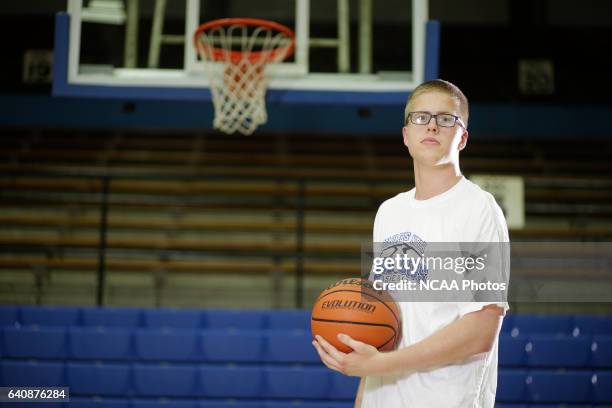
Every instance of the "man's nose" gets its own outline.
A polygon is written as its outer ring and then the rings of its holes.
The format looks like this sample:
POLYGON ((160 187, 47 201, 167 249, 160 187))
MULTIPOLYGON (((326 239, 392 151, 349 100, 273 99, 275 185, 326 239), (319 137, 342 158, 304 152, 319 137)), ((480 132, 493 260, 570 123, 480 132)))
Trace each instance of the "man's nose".
POLYGON ((430 119, 430 120, 427 125, 427 130, 435 132, 439 130, 438 127, 436 117, 432 116, 430 119))

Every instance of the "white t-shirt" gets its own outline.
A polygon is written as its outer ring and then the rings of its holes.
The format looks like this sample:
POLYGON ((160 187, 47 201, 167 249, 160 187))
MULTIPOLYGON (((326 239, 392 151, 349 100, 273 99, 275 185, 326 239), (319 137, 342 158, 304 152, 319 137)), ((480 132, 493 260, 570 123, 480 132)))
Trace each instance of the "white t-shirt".
MULTIPOLYGON (((426 242, 509 242, 505 217, 492 195, 463 177, 459 182, 446 192, 426 200, 415 200, 415 189, 399 194, 383 203, 377 213, 374 226, 374 242, 398 241, 398 237, 416 236, 426 242)), ((416 373, 366 377, 362 408, 476 408, 493 408, 497 383, 497 365, 498 345, 496 341, 491 351, 473 356, 465 361, 440 368, 416 373)), ((420 341, 468 313, 479 310, 489 302, 399 302, 402 315, 402 338, 399 349, 420 341)), ((507 301, 497 304, 507 310, 507 301)))

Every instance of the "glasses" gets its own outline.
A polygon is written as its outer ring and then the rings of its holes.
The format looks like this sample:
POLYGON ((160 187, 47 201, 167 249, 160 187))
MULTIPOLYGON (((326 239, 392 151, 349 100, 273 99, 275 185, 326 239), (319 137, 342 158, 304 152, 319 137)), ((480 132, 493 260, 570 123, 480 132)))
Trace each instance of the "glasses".
POLYGON ((465 126, 462 121, 460 117, 450 114, 446 113, 438 114, 434 114, 427 112, 409 112, 405 124, 408 124, 408 121, 416 125, 428 125, 432 117, 436 119, 436 124, 441 127, 454 127, 457 122, 461 127, 465 129, 465 126))

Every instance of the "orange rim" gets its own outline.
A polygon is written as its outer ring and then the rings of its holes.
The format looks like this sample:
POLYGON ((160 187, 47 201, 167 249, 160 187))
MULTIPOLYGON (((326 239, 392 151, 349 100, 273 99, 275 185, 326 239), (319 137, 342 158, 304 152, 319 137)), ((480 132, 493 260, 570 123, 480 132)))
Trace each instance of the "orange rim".
MULTIPOLYGON (((265 51, 255 51, 249 52, 248 58, 252 64, 264 57, 272 62, 278 53, 284 53, 283 59, 292 55, 294 50, 295 36, 294 32, 286 26, 276 22, 262 19, 250 18, 224 18, 207 22, 200 25, 196 30, 194 34, 194 43, 197 49, 202 51, 203 44, 198 40, 204 32, 218 27, 236 25, 252 26, 263 27, 278 31, 286 35, 291 41, 288 45, 265 51)), ((209 45, 207 45, 211 58, 215 61, 220 61, 224 60, 227 53, 225 49, 209 45)), ((229 51, 230 59, 236 63, 243 59, 244 51, 229 51)))

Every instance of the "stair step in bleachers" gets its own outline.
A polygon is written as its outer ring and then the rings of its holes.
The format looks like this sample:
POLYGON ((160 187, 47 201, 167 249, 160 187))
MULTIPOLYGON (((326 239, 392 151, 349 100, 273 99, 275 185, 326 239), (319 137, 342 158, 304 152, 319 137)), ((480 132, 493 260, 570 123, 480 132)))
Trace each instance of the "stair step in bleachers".
MULTIPOLYGON (((131 364, 99 362, 70 362, 64 363, 14 360, 5 360, 0 363, 0 372, 5 386, 69 386, 73 397, 122 397, 151 398, 210 398, 312 400, 348 400, 354 397, 358 379, 344 377, 322 366, 268 365, 153 364, 137 363, 131 364)), ((499 373, 497 400, 506 403, 516 403, 527 402, 544 404, 583 403, 611 403, 612 374, 608 371, 521 369, 502 369, 499 373)))
POLYGON ((553 367, 557 366, 566 367, 586 367, 591 365, 593 340, 591 337, 561 337, 546 335, 529 335, 529 340, 526 345, 525 349, 527 356, 527 365, 531 367, 553 367))
POLYGON ((11 326, 19 324, 20 320, 20 307, 15 305, 0 305, 0 327, 11 326))
POLYGON ((70 387, 71 394, 75 396, 92 396, 111 397, 132 396, 144 398, 182 398, 195 397, 218 398, 252 398, 322 400, 330 399, 341 400, 354 397, 358 383, 358 378, 343 378, 338 374, 320 365, 312 366, 282 365, 254 365, 164 364, 89 362, 69 362, 65 363, 16 361, 0 361, 0 369, 4 386, 35 385, 55 386, 64 385, 70 387))
POLYGON ((143 315, 141 309, 129 308, 82 308, 82 315, 83 323, 85 326, 104 327, 112 327, 135 328, 143 326, 143 315))
MULTIPOLYGON (((0 225, 0 271, 7 273, 0 280, 0 302, 41 303, 94 303, 98 262, 101 193, 103 176, 110 176, 106 270, 109 275, 109 302, 116 305, 223 306, 223 297, 181 296, 183 288, 172 287, 172 280, 199 277, 201 282, 186 286, 199 287, 222 274, 247 275, 255 282, 277 288, 286 286, 297 270, 299 214, 303 209, 304 277, 313 294, 327 285, 318 285, 323 276, 330 280, 359 274, 361 244, 370 240, 375 208, 385 199, 411 187, 414 177, 410 159, 400 139, 375 135, 367 136, 335 135, 261 135, 250 139, 184 132, 44 130, 20 131, 5 131, 0 138, 0 170, 0 225), (112 284, 119 275, 141 282, 130 287, 112 284), (58 273, 71 284, 56 284, 58 273), (304 184, 304 195, 300 197, 300 178, 304 184), (79 273, 82 279, 69 279, 79 273)), ((556 146, 536 141, 492 140, 475 140, 462 154, 464 174, 502 174, 523 176, 525 183, 526 228, 511 231, 512 240, 609 240, 612 236, 612 180, 610 176, 609 141, 588 146, 560 143, 556 146)), ((242 306, 287 307, 295 303, 286 293, 275 295, 271 292, 257 297, 240 296, 242 306)))
MULTIPOLYGON (((78 360, 126 360, 159 361, 257 362, 261 361, 315 363, 319 360, 312 347, 309 330, 289 330, 183 329, 128 329, 85 327, 60 328, 50 327, 19 327, 5 327, 2 333, 3 355, 8 358, 63 359, 69 357, 78 360)), ((500 336, 499 362, 502 366, 552 367, 579 368, 588 367, 601 368, 612 367, 612 336, 554 336, 542 334, 533 334, 523 337, 500 336)))
POLYGON ((65 381, 74 395, 111 396, 124 396, 129 395, 132 391, 131 381, 132 374, 129 366, 124 364, 110 363, 72 363, 66 363, 65 369, 66 375, 65 381))
POLYGON ((68 330, 67 335, 68 344, 70 344, 70 358, 76 360, 129 360, 133 358, 133 332, 127 329, 105 328, 73 327, 68 330))
POLYGON ((594 315, 578 315, 574 317, 575 335, 585 334, 598 335, 612 335, 612 319, 610 316, 594 315))
POLYGON ((228 399, 193 400, 194 399, 176 400, 169 401, 166 399, 145 399, 135 398, 130 400, 109 398, 105 399, 75 398, 71 398, 70 407, 76 407, 81 408, 90 407, 101 408, 168 408, 169 405, 179 408, 273 408, 352 408, 354 404, 349 402, 329 401, 291 401, 287 402, 270 400, 228 399))
POLYGON ((511 334, 518 335, 525 333, 565 334, 568 334, 572 332, 573 317, 569 316, 556 316, 534 315, 516 315, 511 323, 512 325, 511 334))
POLYGON ((525 336, 512 336, 502 332, 499 337, 498 356, 499 365, 507 367, 522 367, 526 365, 526 347, 529 339, 525 336))
MULTIPOLYGON (((181 362, 194 361, 214 363, 235 362, 317 363, 318 359, 310 343, 309 316, 308 311, 283 311, 275 312, 210 310, 206 311, 161 309, 141 309, 29 307, 1 306, 0 317, 4 326, 2 332, 2 354, 7 358, 52 360, 63 359, 107 361, 154 361, 181 362)), ((500 335, 499 360, 502 367, 563 368, 612 368, 612 335, 604 334, 609 328, 610 317, 596 319, 602 323, 601 330, 595 329, 589 334, 577 334, 577 328, 588 316, 549 316, 551 322, 568 321, 562 325, 565 331, 550 332, 546 324, 530 326, 527 334, 516 334, 505 328, 500 335)), ((527 319, 545 321, 546 316, 510 315, 507 320, 521 321, 527 319)))
POLYGON ((12 358, 58 359, 65 359, 68 355, 66 336, 66 329, 62 327, 42 327, 35 326, 31 327, 5 327, 3 330, 3 355, 12 358))
POLYGON ((589 372, 575 371, 566 371, 560 372, 531 370, 526 378, 526 386, 532 401, 536 402, 551 403, 581 403, 590 401, 592 392, 601 386, 593 380, 594 374, 589 372))
POLYGON ((600 336, 594 336, 594 341, 591 347, 592 355, 591 365, 597 367, 612 367, 612 335, 600 336))
MULTIPOLYGON (((357 379, 343 376, 324 367, 310 344, 309 312, 294 310, 272 311, 202 310, 42 307, 0 305, 1 336, 0 341, 0 381, 3 386, 70 386, 72 406, 157 406, 168 404, 175 406, 344 407, 350 405, 357 386, 357 379)), ((612 338, 609 332, 610 316, 563 315, 508 315, 500 337, 497 406, 506 408, 531 407, 601 407, 612 404, 612 338)))
MULTIPOLYGON (((1 326, 69 327, 116 328, 204 329, 263 330, 310 330, 310 311, 293 309, 283 310, 182 309, 170 308, 129 308, 107 307, 77 307, 14 305, 0 305, 0 322, 1 326)), ((508 314, 504 318, 500 334, 517 337, 533 334, 548 334, 554 336, 578 336, 599 335, 611 335, 612 315, 581 315, 508 314)))

